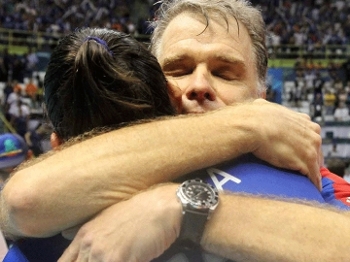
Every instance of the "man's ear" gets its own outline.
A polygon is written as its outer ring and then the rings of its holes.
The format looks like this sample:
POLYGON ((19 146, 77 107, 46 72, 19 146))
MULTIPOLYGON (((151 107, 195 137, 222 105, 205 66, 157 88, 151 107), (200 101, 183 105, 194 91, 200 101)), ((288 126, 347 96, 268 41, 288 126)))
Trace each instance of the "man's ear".
POLYGON ((180 88, 174 85, 167 82, 167 86, 168 92, 171 102, 173 106, 179 114, 180 113, 182 112, 182 92, 180 88))
POLYGON ((266 99, 266 89, 260 93, 260 98, 266 99))
POLYGON ((62 144, 62 141, 57 134, 58 133, 52 132, 54 133, 51 133, 50 137, 50 141, 52 149, 58 149, 56 148, 62 144))

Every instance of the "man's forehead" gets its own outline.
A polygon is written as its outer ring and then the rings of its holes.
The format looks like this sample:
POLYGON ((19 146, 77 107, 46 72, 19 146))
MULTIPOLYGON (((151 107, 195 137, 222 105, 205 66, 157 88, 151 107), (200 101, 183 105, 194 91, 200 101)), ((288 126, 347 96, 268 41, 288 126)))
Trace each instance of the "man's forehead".
POLYGON ((161 40, 159 53, 157 55, 158 60, 162 64, 166 63, 171 57, 181 56, 185 55, 187 51, 196 51, 196 56, 199 56, 201 51, 204 52, 210 49, 217 49, 217 55, 236 57, 234 60, 251 60, 252 46, 250 37, 245 27, 233 18, 228 18, 227 21, 214 15, 208 18, 208 22, 202 14, 186 12, 177 16, 170 22, 163 35, 161 40), (194 47, 198 47, 198 50, 194 50, 194 47))
POLYGON ((199 39, 204 38, 210 35, 214 36, 219 34, 223 37, 233 37, 231 36, 240 37, 240 30, 245 30, 245 26, 233 17, 224 17, 217 13, 210 13, 206 15, 200 14, 202 13, 186 11, 175 16, 170 22, 165 31, 170 31, 179 30, 179 34, 182 36, 188 36, 190 35, 199 39))

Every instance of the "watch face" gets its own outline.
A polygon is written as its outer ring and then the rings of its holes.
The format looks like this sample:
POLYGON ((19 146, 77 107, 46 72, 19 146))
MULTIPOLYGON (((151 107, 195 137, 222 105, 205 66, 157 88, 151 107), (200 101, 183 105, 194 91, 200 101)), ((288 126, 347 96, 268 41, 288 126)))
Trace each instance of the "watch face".
POLYGON ((182 188, 182 192, 183 196, 193 207, 198 208, 209 208, 216 205, 218 201, 218 190, 209 184, 205 183, 200 180, 189 180, 184 183, 182 188))

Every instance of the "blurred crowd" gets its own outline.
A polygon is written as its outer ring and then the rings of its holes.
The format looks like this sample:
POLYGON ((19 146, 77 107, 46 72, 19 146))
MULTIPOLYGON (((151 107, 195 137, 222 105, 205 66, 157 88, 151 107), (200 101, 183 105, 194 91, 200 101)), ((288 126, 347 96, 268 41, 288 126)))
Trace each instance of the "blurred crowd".
MULTIPOLYGON (((113 28, 130 33, 146 34, 151 32, 147 30, 147 21, 155 19, 156 0, 29 0, 1 0, 0 5, 0 27, 37 32, 58 33, 64 33, 77 27, 86 26, 93 26, 113 28)), ((251 0, 252 4, 258 6, 262 9, 269 33, 268 45, 276 46, 281 44, 302 45, 307 45, 309 50, 328 44, 344 44, 349 43, 350 31, 350 0, 251 0)))
POLYGON ((57 0, 2 0, 0 3, 0 27, 19 30, 23 30, 37 32, 44 32, 54 34, 60 34, 68 32, 78 27, 90 26, 114 28, 124 32, 145 34, 147 31, 146 25, 147 21, 153 18, 155 8, 153 0, 57 0))
POLYGON ((327 64, 323 64, 320 62, 314 63, 312 59, 304 58, 300 58, 296 60, 294 68, 295 73, 292 85, 288 89, 285 89, 287 102, 293 107, 301 108, 306 105, 309 109, 310 115, 316 122, 334 121, 350 121, 350 59, 341 63, 337 63, 331 60, 327 64))
POLYGON ((264 17, 267 24, 270 37, 267 45, 277 46, 281 44, 288 45, 288 44, 297 46, 306 45, 309 52, 311 52, 316 48, 320 48, 325 45, 336 45, 349 44, 350 38, 350 0, 253 0, 252 3, 260 6, 263 11, 264 17))
POLYGON ((35 76, 28 78, 23 82, 18 82, 16 79, 10 80, 4 83, 1 105, 3 113, 7 121, 13 129, 18 135, 22 136, 35 156, 38 156, 44 152, 41 142, 43 138, 49 134, 50 126, 46 124, 43 114, 42 102, 43 98, 43 85, 42 80, 39 74, 35 76), (39 119, 37 119, 33 116, 38 113, 39 119))
POLYGON ((7 122, 13 129, 27 141, 28 145, 32 145, 32 150, 36 156, 42 153, 40 142, 44 134, 39 130, 42 130, 43 116, 43 111, 41 106, 43 95, 43 74, 37 71, 39 60, 36 53, 31 49, 24 55, 11 54, 5 49, 0 57, 0 81, 2 93, 0 97, 1 99, 1 108, 7 122), (34 123, 35 125, 30 125, 30 120, 34 120, 33 119, 37 113, 40 119, 40 120, 34 123), (38 136, 38 131, 42 133, 38 136))

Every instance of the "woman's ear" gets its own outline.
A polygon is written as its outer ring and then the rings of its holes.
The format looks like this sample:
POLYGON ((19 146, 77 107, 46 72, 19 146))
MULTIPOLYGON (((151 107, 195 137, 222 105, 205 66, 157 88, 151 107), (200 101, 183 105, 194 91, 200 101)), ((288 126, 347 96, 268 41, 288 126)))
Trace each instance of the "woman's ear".
POLYGON ((167 86, 168 92, 172 105, 176 110, 179 113, 183 112, 182 111, 182 92, 180 88, 179 87, 169 83, 169 81, 167 81, 167 86))
POLYGON ((56 148, 62 144, 62 141, 57 134, 58 133, 53 132, 52 134, 51 132, 50 141, 52 149, 58 149, 56 148))

